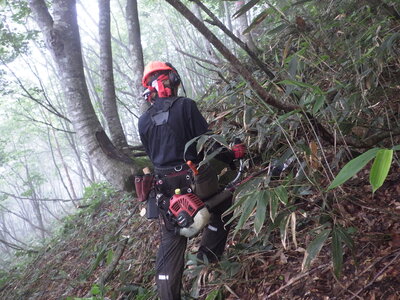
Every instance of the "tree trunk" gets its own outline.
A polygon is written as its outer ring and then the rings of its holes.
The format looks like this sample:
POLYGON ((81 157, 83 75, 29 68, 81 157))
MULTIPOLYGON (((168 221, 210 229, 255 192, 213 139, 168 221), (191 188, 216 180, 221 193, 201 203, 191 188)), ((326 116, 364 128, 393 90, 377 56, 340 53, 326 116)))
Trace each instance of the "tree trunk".
POLYGON ((132 66, 133 74, 132 82, 133 92, 135 96, 134 101, 137 101, 139 108, 141 114, 149 107, 142 97, 142 92, 143 88, 141 84, 141 80, 143 75, 144 67, 143 51, 141 41, 140 27, 138 15, 137 0, 127 0, 126 11, 126 20, 128 29, 129 43, 129 48, 132 66))
POLYGON ((100 71, 101 83, 103 94, 102 105, 104 109, 105 117, 111 140, 118 149, 123 149, 128 147, 118 113, 118 106, 117 108, 113 70, 112 51, 111 40, 110 17, 110 0, 99 0, 99 32, 100 54, 100 71))
POLYGON ((103 152, 103 149, 113 149, 111 143, 104 138, 100 142, 97 137, 104 135, 104 131, 100 124, 90 100, 87 86, 84 75, 79 31, 77 22, 76 7, 76 0, 63 0, 53 1, 52 8, 54 19, 50 14, 44 0, 29 0, 29 5, 40 28, 55 62, 62 81, 61 84, 64 90, 64 94, 67 104, 68 115, 80 141, 85 147, 96 167, 112 185, 119 189, 133 189, 133 184, 131 178, 131 174, 135 171, 133 164, 126 161, 121 161, 115 151, 111 151, 103 152))
POLYGON ((40 229, 39 231, 42 241, 43 242, 44 242, 46 229, 44 225, 44 221, 42 211, 40 205, 42 204, 38 200, 35 183, 31 176, 30 171, 28 167, 27 163, 25 160, 24 169, 25 167, 26 177, 26 183, 29 188, 31 192, 32 201, 30 201, 34 214, 36 218, 38 228, 40 229))

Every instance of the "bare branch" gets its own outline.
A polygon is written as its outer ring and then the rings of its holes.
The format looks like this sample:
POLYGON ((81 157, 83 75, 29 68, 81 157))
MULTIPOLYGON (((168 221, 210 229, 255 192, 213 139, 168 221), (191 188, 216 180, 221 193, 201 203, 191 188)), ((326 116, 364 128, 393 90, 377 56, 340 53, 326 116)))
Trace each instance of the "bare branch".
POLYGON ((243 49, 262 71, 271 79, 275 78, 275 75, 267 68, 266 64, 259 59, 256 53, 253 52, 248 46, 248 45, 241 40, 224 25, 200 0, 190 0, 196 3, 201 9, 209 15, 212 20, 212 22, 206 21, 207 22, 218 27, 226 34, 238 45, 243 49))
POLYGON ((17 245, 6 241, 2 239, 0 239, 0 243, 1 243, 7 246, 8 247, 13 249, 16 250, 28 251, 28 250, 21 247, 17 245))
POLYGON ((23 197, 19 196, 9 193, 2 191, 0 191, 0 193, 1 193, 7 196, 11 197, 15 199, 24 200, 34 201, 47 202, 70 202, 83 200, 83 198, 71 199, 64 199, 52 198, 54 199, 46 198, 37 198, 33 199, 28 197, 23 197))
POLYGON ((205 58, 201 58, 185 52, 177 48, 175 48, 176 51, 184 55, 194 59, 205 63, 210 64, 216 67, 219 67, 219 65, 212 61, 204 59, 205 58))

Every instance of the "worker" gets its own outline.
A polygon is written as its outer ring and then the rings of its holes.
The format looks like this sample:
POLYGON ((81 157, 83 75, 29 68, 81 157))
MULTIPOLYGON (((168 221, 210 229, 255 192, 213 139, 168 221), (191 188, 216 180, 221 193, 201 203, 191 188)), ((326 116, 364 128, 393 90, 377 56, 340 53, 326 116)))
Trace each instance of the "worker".
MULTIPOLYGON (((181 79, 176 69, 169 63, 157 61, 152 61, 145 68, 142 83, 146 90, 146 98, 151 104, 150 108, 140 117, 138 124, 139 134, 145 150, 154 166, 157 192, 162 194, 164 200, 158 202, 161 221, 161 239, 156 260, 156 283, 159 296, 162 300, 170 300, 181 299, 181 281, 184 268, 184 255, 187 244, 187 238, 176 233, 176 224, 172 223, 167 215, 169 200, 178 187, 182 193, 191 193, 194 179, 196 186, 194 193, 204 200, 216 193, 218 189, 218 179, 216 170, 208 163, 202 165, 198 170, 198 175, 193 179, 192 172, 186 162, 191 161, 198 166, 204 156, 197 153, 195 143, 191 144, 185 151, 186 144, 194 138, 205 134, 209 131, 207 122, 198 109, 194 100, 184 97, 177 97, 178 89, 181 84, 181 79)), ((220 216, 233 204, 231 197, 212 210, 209 224, 203 231, 197 257, 200 261, 213 263, 219 260, 222 256, 228 236, 229 226, 224 226, 227 219, 220 216)), ((222 151, 221 159, 227 161, 243 157, 246 150, 245 145, 241 144, 235 146, 232 150, 222 151)))

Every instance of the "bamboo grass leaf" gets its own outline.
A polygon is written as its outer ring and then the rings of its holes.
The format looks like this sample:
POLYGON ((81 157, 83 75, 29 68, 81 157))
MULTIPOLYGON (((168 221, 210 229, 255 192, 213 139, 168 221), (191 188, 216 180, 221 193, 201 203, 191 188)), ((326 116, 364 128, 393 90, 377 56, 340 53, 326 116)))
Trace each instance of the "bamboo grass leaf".
MULTIPOLYGON (((196 146, 196 150, 198 154, 199 153, 203 150, 204 146, 204 145, 207 141, 209 138, 209 136, 207 135, 201 135, 198 139, 196 146)), ((186 152, 186 149, 185 150, 186 152)))
POLYGON ((287 80, 280 81, 279 84, 293 85, 299 87, 311 89, 314 92, 318 94, 323 94, 323 91, 317 86, 302 82, 294 80, 286 79, 287 80))
POLYGON ((185 144, 184 153, 186 153, 187 149, 195 142, 201 137, 196 137, 192 139, 185 144))
POLYGON ((206 300, 215 300, 220 299, 221 295, 219 290, 213 290, 213 291, 209 293, 205 299, 206 300))
POLYGON ((199 167, 200 167, 205 164, 209 162, 211 160, 221 152, 223 148, 221 147, 219 148, 211 153, 212 154, 207 154, 205 158, 199 163, 199 167))
POLYGON ((219 135, 212 135, 211 137, 216 141, 222 145, 228 148, 229 148, 229 146, 226 140, 223 136, 219 135))
POLYGON ((334 272, 337 278, 339 277, 342 269, 343 263, 343 255, 342 242, 339 234, 338 234, 336 229, 334 228, 332 232, 332 258, 333 262, 334 272))
POLYGON ((243 34, 247 34, 253 30, 256 27, 263 21, 264 21, 267 16, 271 13, 271 9, 269 8, 267 9, 266 9, 256 16, 252 22, 242 33, 243 34))
POLYGON ((324 104, 325 102, 325 96, 323 95, 317 95, 315 98, 315 102, 313 108, 313 115, 315 115, 320 109, 324 104))
POLYGON ((234 210, 243 204, 243 203, 250 197, 246 195, 246 196, 241 197, 239 200, 235 201, 235 203, 228 209, 222 214, 222 217, 224 217, 228 215, 234 211, 235 211, 235 213, 232 217, 227 223, 227 225, 231 223, 234 219, 240 215, 240 212, 234 210))
POLYGON ((376 156, 370 172, 370 182, 373 188, 373 192, 374 192, 379 188, 381 187, 387 176, 389 172, 392 161, 393 155, 393 150, 384 149, 380 149, 382 150, 379 150, 376 156))
POLYGON ((234 13, 232 17, 234 18, 238 18, 239 17, 245 13, 258 3, 261 0, 251 0, 240 8, 239 10, 234 13))
POLYGON ((277 214, 278 209, 279 201, 278 197, 274 194, 276 193, 270 193, 269 201, 270 207, 270 217, 273 223, 274 222, 275 218, 277 214))
POLYGON ((354 249, 354 242, 352 238, 351 238, 349 234, 342 226, 336 225, 335 227, 336 233, 339 237, 342 242, 351 250, 353 251, 354 249))
POLYGON ((258 235, 262 228, 265 220, 267 211, 265 210, 267 209, 269 193, 265 191, 258 193, 257 205, 255 218, 254 223, 254 224, 255 233, 258 235))
POLYGON ((339 173, 327 189, 328 190, 330 190, 337 187, 345 182, 361 170, 368 162, 374 158, 380 149, 378 148, 373 148, 353 159, 343 167, 339 173))
POLYGON ((279 201, 285 205, 289 204, 288 203, 288 197, 286 188, 282 186, 276 187, 274 191, 279 201))
POLYGON ((322 247, 327 239, 331 231, 331 229, 325 229, 317 235, 315 239, 309 244, 306 250, 302 265, 302 269, 303 271, 309 267, 311 263, 317 256, 322 248, 322 247))
POLYGON ((270 35, 274 35, 272 34, 278 33, 287 28, 289 26, 285 23, 284 23, 282 24, 281 24, 268 32, 267 34, 270 35))
POLYGON ((254 209, 257 202, 257 196, 252 196, 251 198, 250 196, 246 202, 244 202, 242 212, 237 225, 236 224, 235 234, 241 229, 252 213, 254 209))

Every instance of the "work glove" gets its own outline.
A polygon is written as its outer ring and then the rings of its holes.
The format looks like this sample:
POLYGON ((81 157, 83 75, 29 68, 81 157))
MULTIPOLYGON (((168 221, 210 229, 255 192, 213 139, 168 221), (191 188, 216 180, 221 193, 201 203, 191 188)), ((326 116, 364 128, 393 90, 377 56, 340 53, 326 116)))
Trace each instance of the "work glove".
POLYGON ((239 144, 235 144, 231 149, 233 152, 235 160, 236 159, 240 159, 244 157, 247 151, 245 144, 241 143, 239 144))

